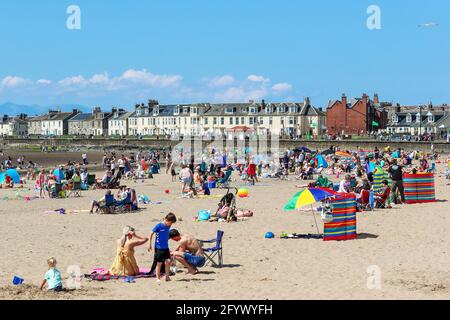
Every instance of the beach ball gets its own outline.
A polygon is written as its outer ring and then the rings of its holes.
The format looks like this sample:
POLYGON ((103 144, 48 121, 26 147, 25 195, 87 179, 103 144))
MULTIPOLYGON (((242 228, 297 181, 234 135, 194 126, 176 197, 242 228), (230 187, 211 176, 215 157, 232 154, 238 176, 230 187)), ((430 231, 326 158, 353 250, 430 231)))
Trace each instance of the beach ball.
POLYGON ((249 195, 249 190, 244 188, 240 189, 239 188, 237 195, 241 198, 247 198, 249 195))
POLYGON ((268 239, 273 239, 275 237, 274 233, 270 232, 268 232, 265 234, 265 238, 268 239))

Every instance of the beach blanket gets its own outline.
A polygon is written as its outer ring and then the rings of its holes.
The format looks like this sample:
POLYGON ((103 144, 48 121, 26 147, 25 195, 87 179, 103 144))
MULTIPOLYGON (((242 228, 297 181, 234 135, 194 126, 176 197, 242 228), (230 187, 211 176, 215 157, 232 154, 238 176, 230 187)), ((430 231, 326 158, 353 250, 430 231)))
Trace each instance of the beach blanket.
POLYGON ((108 274, 108 270, 104 268, 93 268, 90 272, 89 274, 85 274, 85 278, 88 278, 89 280, 98 281, 120 280, 136 279, 143 278, 151 278, 156 277, 156 275, 150 273, 150 269, 146 268, 139 268, 140 273, 138 275, 134 276, 116 276, 108 274))
POLYGON ((435 202, 435 189, 434 174, 404 174, 405 203, 409 204, 435 202))
POLYGON ((332 207, 333 222, 327 223, 324 224, 324 241, 334 241, 356 239, 357 234, 356 231, 356 197, 350 194, 348 195, 341 195, 329 201, 332 207))

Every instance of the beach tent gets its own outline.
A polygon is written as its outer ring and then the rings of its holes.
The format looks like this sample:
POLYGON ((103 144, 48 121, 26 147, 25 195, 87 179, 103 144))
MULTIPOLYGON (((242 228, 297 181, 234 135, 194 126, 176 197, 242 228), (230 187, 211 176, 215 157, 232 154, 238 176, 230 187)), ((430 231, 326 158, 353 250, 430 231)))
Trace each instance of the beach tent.
POLYGON ((0 173, 0 184, 2 184, 4 183, 6 178, 5 175, 7 175, 11 178, 14 183, 20 183, 20 176, 17 170, 13 169, 9 169, 5 172, 0 173))
POLYGON ((302 146, 303 147, 299 147, 295 149, 293 150, 298 152, 301 151, 302 151, 306 153, 312 153, 314 152, 309 149, 309 148, 302 146))
POLYGON ((319 168, 322 167, 325 169, 328 168, 328 164, 323 156, 323 155, 318 154, 320 155, 318 155, 316 156, 317 162, 317 164, 319 168))
POLYGON ((54 175, 57 182, 60 182, 65 179, 65 175, 62 169, 61 169, 58 168, 53 171, 53 175, 54 175))
POLYGON ((427 174, 404 174, 404 178, 405 198, 406 203, 409 204, 435 202, 435 189, 434 174, 427 174))
POLYGON ((330 149, 327 149, 323 151, 322 150, 321 154, 326 156, 329 155, 334 154, 334 151, 330 149))
POLYGON ((332 207, 333 222, 324 223, 324 241, 335 241, 356 239, 357 235, 356 222, 356 196, 352 194, 337 194, 335 198, 330 199, 330 203, 332 207))

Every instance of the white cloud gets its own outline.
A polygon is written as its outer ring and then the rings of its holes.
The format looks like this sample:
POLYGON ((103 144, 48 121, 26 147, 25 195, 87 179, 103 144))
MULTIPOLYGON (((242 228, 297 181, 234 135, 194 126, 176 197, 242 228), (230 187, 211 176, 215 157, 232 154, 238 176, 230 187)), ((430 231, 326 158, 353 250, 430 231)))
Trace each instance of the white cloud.
POLYGON ((96 74, 92 76, 89 80, 89 83, 96 84, 108 84, 110 81, 108 74, 104 73, 105 74, 96 74))
POLYGON ((81 75, 77 75, 79 76, 68 77, 59 81, 58 83, 63 86, 66 87, 72 86, 74 85, 78 86, 79 85, 86 85, 88 81, 82 76, 81 75))
POLYGON ((47 79, 40 79, 35 82, 39 85, 48 85, 52 84, 52 81, 47 79))
POLYGON ((249 75, 247 79, 252 82, 270 82, 270 79, 268 78, 262 77, 264 76, 253 75, 249 75))
POLYGON ((125 71, 121 76, 116 79, 113 79, 114 82, 129 82, 144 85, 144 86, 159 87, 163 88, 168 87, 176 86, 182 81, 183 77, 179 75, 156 75, 149 72, 145 69, 141 70, 128 69, 130 70, 125 71))
POLYGON ((232 87, 223 92, 215 93, 214 100, 218 102, 243 102, 251 100, 255 100, 255 101, 263 99, 267 95, 267 91, 264 89, 260 89, 248 90, 244 88, 238 87, 232 87))
POLYGON ((292 85, 288 83, 279 83, 272 86, 272 90, 276 92, 283 92, 288 91, 292 89, 292 85))
POLYGON ((31 81, 27 79, 21 77, 13 76, 7 76, 1 81, 0 86, 4 88, 12 88, 25 85, 31 83, 31 81))
POLYGON ((234 77, 230 75, 224 75, 224 76, 212 78, 209 82, 209 86, 214 87, 222 87, 230 85, 235 81, 234 77))

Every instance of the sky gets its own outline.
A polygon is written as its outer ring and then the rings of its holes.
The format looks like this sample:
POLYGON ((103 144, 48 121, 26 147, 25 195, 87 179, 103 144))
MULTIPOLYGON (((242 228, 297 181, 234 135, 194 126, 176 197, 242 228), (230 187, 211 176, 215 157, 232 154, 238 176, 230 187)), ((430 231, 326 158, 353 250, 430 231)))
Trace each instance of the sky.
POLYGON ((7 102, 44 105, 78 104, 108 108, 115 106, 131 109, 135 104, 155 99, 164 104, 202 102, 241 102, 264 99, 271 102, 302 101, 307 95, 315 106, 324 107, 329 99, 339 99, 344 92, 351 97, 378 93, 381 100, 408 104, 429 103, 450 103, 450 0, 339 0, 239 0, 134 0, 120 1, 98 0, 2 0, 0 5, 0 104, 7 102), (366 22, 373 14, 366 11, 371 4, 380 7, 380 29, 369 30, 366 22), (70 30, 66 21, 73 22, 67 10, 72 4, 80 8, 80 29, 70 30), (428 23, 438 23, 428 27, 418 27, 428 23))

